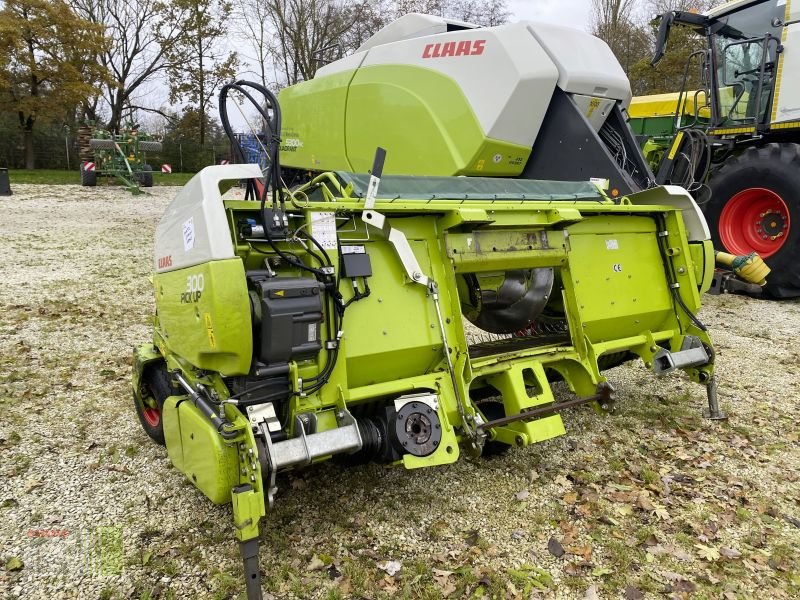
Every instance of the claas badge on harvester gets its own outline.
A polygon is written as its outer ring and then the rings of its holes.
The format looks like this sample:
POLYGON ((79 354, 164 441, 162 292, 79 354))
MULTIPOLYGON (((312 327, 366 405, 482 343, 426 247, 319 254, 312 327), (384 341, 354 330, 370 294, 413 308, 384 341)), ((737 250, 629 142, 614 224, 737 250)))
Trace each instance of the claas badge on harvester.
MULTIPOLYGON (((241 81, 224 86, 219 100, 223 126, 231 134, 225 110, 228 93, 264 96, 255 106, 265 125, 258 138, 265 149, 265 163, 213 166, 203 169, 177 194, 157 227, 153 260, 156 311, 152 341, 134 351, 133 391, 137 413, 147 434, 165 447, 174 465, 215 504, 232 503, 234 536, 240 543, 249 598, 261 597, 258 551, 259 526, 275 494, 277 473, 336 457, 348 464, 375 462, 422 468, 452 463, 462 455, 525 446, 564 434, 563 410, 589 404, 601 413, 614 410, 614 391, 602 371, 637 357, 659 377, 679 370, 707 389, 710 415, 719 419, 711 339, 696 314, 713 273, 713 251, 704 218, 686 190, 659 186, 612 199, 592 182, 386 174, 392 151, 373 150, 372 173, 303 169, 294 188, 285 187, 279 159, 281 111, 275 96, 259 84, 241 81), (245 199, 223 199, 218 185, 224 180, 246 181, 245 199), (565 379, 573 396, 556 401, 549 382, 565 379)), ((235 136, 231 136, 238 158, 243 156, 235 136)))

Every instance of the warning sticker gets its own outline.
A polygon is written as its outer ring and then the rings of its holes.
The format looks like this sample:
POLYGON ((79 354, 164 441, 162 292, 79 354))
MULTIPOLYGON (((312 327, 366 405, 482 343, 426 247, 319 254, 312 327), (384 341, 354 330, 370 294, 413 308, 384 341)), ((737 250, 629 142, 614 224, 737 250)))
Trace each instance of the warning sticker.
POLYGON ((204 315, 204 322, 206 330, 208 340, 210 348, 216 348, 216 340, 213 327, 212 320, 210 313, 205 312, 204 315))
POLYGON ((605 242, 607 250, 618 250, 619 248, 618 241, 615 239, 606 239, 605 242))

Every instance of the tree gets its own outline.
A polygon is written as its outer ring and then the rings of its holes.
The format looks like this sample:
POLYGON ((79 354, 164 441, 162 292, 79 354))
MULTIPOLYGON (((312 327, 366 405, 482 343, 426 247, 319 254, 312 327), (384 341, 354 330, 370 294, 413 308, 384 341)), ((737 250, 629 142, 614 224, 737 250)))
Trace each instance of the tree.
POLYGON ((23 132, 26 168, 34 169, 33 132, 36 121, 49 118, 67 118, 72 110, 88 97, 107 75, 106 70, 91 59, 103 50, 105 42, 102 27, 77 16, 63 0, 7 0, 0 14, 0 109, 15 112, 23 132))
POLYGON ((489 27, 500 25, 506 23, 510 16, 506 0, 453 0, 446 9, 447 16, 479 25, 489 27))
POLYGON ((369 2, 334 2, 330 0, 267 0, 270 21, 277 41, 273 56, 277 67, 285 78, 285 83, 289 85, 312 78, 320 64, 320 54, 332 46, 338 45, 352 24, 357 21, 368 6, 369 2))
MULTIPOLYGON (((133 2, 126 0, 69 0, 75 11, 84 18, 105 27, 107 44, 103 52, 98 55, 97 60, 108 69, 112 77, 102 92, 95 95, 96 99, 102 96, 109 109, 108 128, 116 132, 126 116, 137 110, 161 112, 154 107, 141 105, 139 95, 155 77, 168 67, 167 55, 183 31, 183 18, 179 11, 168 11, 165 4, 159 0, 140 0, 133 2)), ((96 119, 97 100, 89 111, 87 118, 96 119)))
MULTIPOLYGON (((205 144, 208 114, 213 104, 212 99, 222 84, 234 77, 238 62, 237 52, 228 52, 223 42, 227 34, 232 5, 224 0, 170 0, 167 17, 170 23, 182 18, 181 32, 165 52, 168 60, 167 72, 169 77, 170 101, 186 100, 190 108, 196 108, 201 117, 198 124, 200 145, 205 144)), ((160 34, 160 43, 165 43, 165 38, 160 34)))

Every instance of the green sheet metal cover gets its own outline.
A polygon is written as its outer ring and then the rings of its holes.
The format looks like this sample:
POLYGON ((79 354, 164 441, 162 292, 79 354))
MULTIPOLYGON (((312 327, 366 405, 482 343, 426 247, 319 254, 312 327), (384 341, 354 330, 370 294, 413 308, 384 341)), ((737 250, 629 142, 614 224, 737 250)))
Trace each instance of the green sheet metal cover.
MULTIPOLYGON (((443 177, 390 175, 382 177, 377 196, 382 199, 425 200, 497 200, 562 201, 593 200, 603 203, 604 199, 591 182, 546 181, 523 179, 475 177, 443 177)), ((344 185, 353 184, 353 196, 364 197, 367 191, 370 175, 361 173, 337 172, 338 176, 344 185)))

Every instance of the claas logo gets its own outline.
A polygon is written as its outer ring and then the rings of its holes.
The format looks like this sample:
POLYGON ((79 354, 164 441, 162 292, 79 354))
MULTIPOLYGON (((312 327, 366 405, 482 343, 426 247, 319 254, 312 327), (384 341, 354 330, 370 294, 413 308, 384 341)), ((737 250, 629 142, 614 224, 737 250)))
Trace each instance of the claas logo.
POLYGON ((486 40, 465 40, 458 42, 450 42, 430 44, 425 46, 422 56, 424 59, 445 57, 464 56, 474 56, 481 55, 485 49, 486 40))

